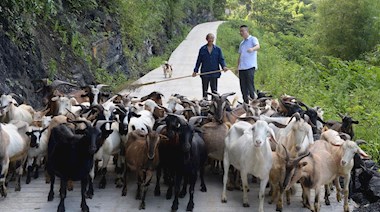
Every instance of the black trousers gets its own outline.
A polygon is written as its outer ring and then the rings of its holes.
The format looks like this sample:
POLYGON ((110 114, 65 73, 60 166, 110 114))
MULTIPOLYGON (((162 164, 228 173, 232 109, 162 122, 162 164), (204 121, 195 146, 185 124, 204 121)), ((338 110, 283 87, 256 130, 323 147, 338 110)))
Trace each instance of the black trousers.
POLYGON ((239 70, 239 76, 240 86, 244 102, 247 103, 248 103, 248 94, 253 100, 255 97, 255 92, 254 79, 255 67, 252 68, 244 70, 239 70))
POLYGON ((202 81, 202 88, 203 94, 202 92, 203 98, 207 98, 207 93, 209 85, 210 85, 211 89, 211 92, 216 93, 217 91, 217 82, 218 78, 212 77, 207 78, 205 77, 201 77, 202 81))

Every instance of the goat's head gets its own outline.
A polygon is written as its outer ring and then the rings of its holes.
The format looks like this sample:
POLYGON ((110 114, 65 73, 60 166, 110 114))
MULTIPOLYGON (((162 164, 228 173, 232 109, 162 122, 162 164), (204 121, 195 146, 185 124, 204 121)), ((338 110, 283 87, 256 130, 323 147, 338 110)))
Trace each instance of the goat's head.
POLYGON ((289 166, 286 167, 286 171, 285 178, 283 183, 283 187, 287 190, 304 175, 306 170, 305 166, 307 166, 310 159, 312 160, 313 159, 311 154, 312 153, 308 152, 307 153, 300 156, 296 158, 291 162, 289 166))
POLYGON ((227 97, 235 94, 235 92, 231 92, 233 93, 227 93, 220 96, 219 94, 215 93, 207 93, 207 94, 212 96, 212 100, 213 102, 210 108, 210 112, 213 113, 214 117, 217 122, 222 123, 223 121, 224 114, 227 107, 228 106, 227 97))
POLYGON ((184 117, 180 115, 174 114, 169 113, 167 117, 165 119, 166 124, 167 128, 167 134, 170 139, 174 138, 175 134, 179 133, 182 125, 187 125, 187 122, 184 117))
POLYGON ((341 131, 346 133, 350 135, 352 139, 354 137, 353 126, 351 125, 355 124, 359 124, 359 121, 355 120, 351 117, 347 115, 343 115, 339 113, 337 114, 342 118, 342 122, 341 131))
POLYGON ((155 157, 156 152, 158 152, 158 148, 160 141, 160 137, 159 133, 156 132, 151 130, 152 129, 148 126, 147 125, 148 133, 146 139, 146 143, 148 151, 148 155, 147 156, 149 160, 153 160, 155 157))
POLYGON ((26 135, 30 136, 31 140, 30 141, 30 147, 33 148, 39 148, 40 142, 41 144, 41 139, 42 135, 46 130, 49 127, 42 128, 36 127, 32 127, 32 131, 28 131, 27 130, 26 135))
POLYGON ((153 92, 146 96, 142 97, 141 96, 141 101, 145 101, 149 99, 153 100, 156 104, 161 105, 162 105, 162 97, 165 96, 161 93, 156 91, 153 91, 153 92))
POLYGON ((1 94, 0 101, 0 115, 2 115, 6 114, 9 110, 9 106, 12 104, 17 104, 17 101, 11 96, 13 95, 7 95, 3 94, 2 96, 1 94))
POLYGON ((250 129, 252 132, 253 143, 255 147, 259 148, 264 145, 267 141, 268 137, 270 141, 277 143, 273 129, 272 129, 269 127, 267 122, 261 120, 257 120, 252 126, 250 129))
POLYGON ((345 166, 350 163, 356 153, 360 154, 361 157, 368 159, 369 157, 355 142, 348 140, 344 142, 341 148, 343 148, 343 155, 341 161, 341 165, 344 166, 345 166))
POLYGON ((51 99, 53 102, 57 102, 58 106, 58 115, 66 115, 68 112, 68 110, 71 111, 72 105, 78 104, 74 98, 69 98, 65 96, 59 97, 60 96, 56 96, 51 99))

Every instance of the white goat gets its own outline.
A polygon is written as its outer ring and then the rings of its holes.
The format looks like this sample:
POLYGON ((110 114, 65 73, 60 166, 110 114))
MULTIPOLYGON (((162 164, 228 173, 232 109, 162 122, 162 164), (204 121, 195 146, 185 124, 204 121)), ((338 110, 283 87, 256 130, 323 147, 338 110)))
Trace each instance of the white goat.
MULTIPOLYGON (((29 126, 26 122, 18 121, 13 124, 0 124, 0 192, 1 196, 6 197, 7 193, 5 182, 9 167, 10 162, 20 161, 20 164, 24 164, 27 156, 27 152, 29 148, 29 143, 30 141, 25 133, 28 131, 29 126)), ((23 174, 23 165, 20 165, 17 169, 18 176, 16 182, 15 191, 21 191, 20 179, 23 174)))
POLYGON ((137 129, 142 130, 146 133, 148 133, 148 131, 147 126, 151 128, 152 130, 155 120, 153 114, 155 108, 159 106, 153 101, 154 100, 149 99, 144 102, 144 110, 141 111, 136 114, 141 115, 140 117, 132 117, 129 122, 128 125, 128 132, 132 132, 132 131, 137 129))
MULTIPOLYGON (((59 106, 58 107, 58 115, 66 115, 68 112, 69 111, 73 113, 73 114, 80 115, 78 114, 81 109, 81 107, 79 106, 74 106, 79 104, 78 103, 74 97, 70 98, 65 96, 59 97, 60 96, 56 96, 51 99, 53 101, 57 101, 59 106)), ((84 102, 80 104, 86 106, 90 106, 90 103, 88 102, 84 102)))
POLYGON ((1 105, 0 108, 0 112, 2 116, 6 116, 7 115, 9 120, 7 121, 9 122, 13 120, 18 120, 28 122, 26 123, 31 124, 33 120, 34 109, 31 106, 23 104, 19 106, 16 106, 17 102, 15 101, 11 95, 4 95, 4 94, 0 97, 0 101, 1 105))
POLYGON ((265 188, 269 179, 269 175, 272 165, 272 153, 268 139, 268 134, 275 143, 275 136, 273 131, 265 121, 258 120, 257 122, 252 125, 246 122, 236 122, 232 127, 225 138, 224 163, 224 169, 222 202, 227 202, 226 192, 226 188, 228 177, 229 167, 231 163, 236 169, 240 170, 243 187, 243 207, 249 207, 247 193, 248 184, 246 175, 251 174, 257 177, 261 180, 260 184, 259 199, 260 200, 259 207, 259 211, 263 212, 264 196, 265 188))
POLYGON ((38 168, 40 167, 42 158, 46 156, 47 155, 48 141, 49 140, 47 126, 43 128, 38 127, 34 126, 31 126, 29 131, 25 133, 31 138, 30 147, 28 151, 27 166, 27 175, 26 184, 29 184, 31 180, 31 173, 33 170, 33 162, 35 161, 36 166, 36 170, 34 175, 34 179, 38 177, 38 168))

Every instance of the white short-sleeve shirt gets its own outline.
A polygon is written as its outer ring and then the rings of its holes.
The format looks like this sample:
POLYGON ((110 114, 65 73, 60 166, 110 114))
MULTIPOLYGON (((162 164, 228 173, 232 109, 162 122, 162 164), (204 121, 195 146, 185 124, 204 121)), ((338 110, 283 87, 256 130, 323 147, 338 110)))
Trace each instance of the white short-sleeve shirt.
POLYGON ((240 70, 244 70, 249 69, 255 67, 256 71, 258 69, 257 58, 257 51, 249 52, 248 53, 248 49, 253 47, 259 44, 258 40, 256 37, 249 35, 247 39, 245 39, 241 42, 239 47, 240 61, 238 69, 240 70))

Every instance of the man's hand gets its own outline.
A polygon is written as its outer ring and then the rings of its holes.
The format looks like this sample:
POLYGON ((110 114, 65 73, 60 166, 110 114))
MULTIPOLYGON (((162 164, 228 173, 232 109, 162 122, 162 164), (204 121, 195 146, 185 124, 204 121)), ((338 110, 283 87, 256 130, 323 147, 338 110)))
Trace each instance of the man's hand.
POLYGON ((252 53, 254 50, 254 48, 249 48, 247 51, 247 52, 252 53))
POLYGON ((195 72, 193 72, 192 77, 198 76, 197 75, 197 73, 195 72))
POLYGON ((229 68, 225 67, 223 69, 224 72, 228 71, 228 69, 229 68))

